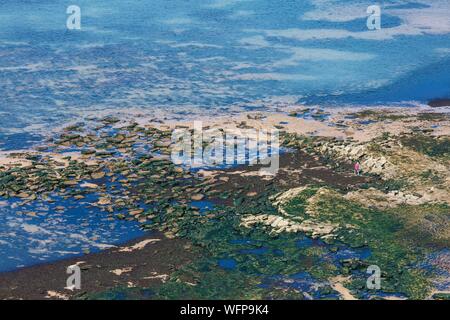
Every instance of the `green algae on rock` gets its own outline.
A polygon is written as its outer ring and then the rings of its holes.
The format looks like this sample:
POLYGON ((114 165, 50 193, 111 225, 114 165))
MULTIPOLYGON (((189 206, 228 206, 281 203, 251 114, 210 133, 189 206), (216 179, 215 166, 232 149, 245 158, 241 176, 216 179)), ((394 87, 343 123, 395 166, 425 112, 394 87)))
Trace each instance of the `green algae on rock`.
MULTIPOLYGON (((189 242, 198 259, 169 275, 163 283, 143 291, 138 288, 115 288, 112 293, 129 292, 132 297, 146 296, 151 292, 150 298, 168 299, 177 298, 257 299, 266 298, 281 299, 340 298, 342 285, 336 286, 336 279, 345 279, 345 293, 358 298, 375 298, 382 294, 410 298, 426 298, 432 293, 432 271, 421 268, 420 263, 428 253, 438 248, 448 247, 449 226, 447 138, 415 133, 398 135, 385 134, 366 142, 295 134, 287 132, 281 132, 282 143, 292 151, 281 156, 281 167, 278 175, 268 181, 250 173, 255 168, 217 169, 213 176, 175 165, 170 160, 170 130, 130 123, 124 125, 115 117, 95 120, 94 129, 87 122, 68 127, 45 148, 20 155, 28 160, 25 165, 0 168, 0 197, 18 197, 23 203, 41 200, 50 202, 55 195, 82 200, 93 194, 96 200, 91 205, 99 207, 110 217, 139 221, 145 229, 160 230, 169 238, 183 238, 189 242), (374 292, 366 288, 367 267, 374 264, 382 270, 382 289, 374 292), (350 173, 354 161, 362 162, 363 176, 355 176, 350 173), (200 209, 194 202, 211 201, 213 208, 200 209), (308 281, 315 285, 304 287, 308 281)), ((98 298, 103 295, 87 296, 82 298, 98 298)))

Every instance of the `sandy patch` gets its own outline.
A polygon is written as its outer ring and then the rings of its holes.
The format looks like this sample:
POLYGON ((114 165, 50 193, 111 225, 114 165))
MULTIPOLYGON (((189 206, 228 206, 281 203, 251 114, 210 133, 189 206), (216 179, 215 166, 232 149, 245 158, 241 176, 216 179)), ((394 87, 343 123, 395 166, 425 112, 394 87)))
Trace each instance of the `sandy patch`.
POLYGON ((133 245, 134 246, 124 247, 119 249, 118 252, 130 252, 144 249, 148 244, 152 244, 161 241, 161 239, 147 239, 140 242, 133 245))
POLYGON ((126 267, 124 268, 116 269, 109 271, 112 273, 118 276, 122 275, 122 274, 131 272, 134 269, 131 267, 126 267))
POLYGON ((54 299, 69 300, 69 296, 65 295, 65 294, 50 290, 51 291, 47 291, 47 294, 45 298, 52 299, 54 299))
POLYGON ((353 296, 351 292, 343 285, 349 278, 341 276, 338 276, 331 279, 330 280, 331 285, 333 289, 339 293, 343 299, 344 300, 358 300, 357 298, 353 296))

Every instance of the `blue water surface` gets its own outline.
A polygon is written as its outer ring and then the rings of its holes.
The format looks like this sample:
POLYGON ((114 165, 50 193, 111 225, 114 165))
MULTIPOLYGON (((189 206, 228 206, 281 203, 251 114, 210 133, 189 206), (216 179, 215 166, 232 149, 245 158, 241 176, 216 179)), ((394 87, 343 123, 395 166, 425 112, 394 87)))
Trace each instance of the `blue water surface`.
MULTIPOLYGON (((237 107, 247 110, 264 110, 296 103, 317 104, 326 108, 343 104, 356 105, 424 103, 431 99, 450 96, 450 24, 449 20, 450 2, 446 0, 391 0, 381 2, 381 30, 367 30, 367 7, 374 4, 371 0, 302 1, 244 0, 208 0, 202 1, 168 0, 76 0, 81 10, 81 30, 68 30, 66 26, 68 1, 36 0, 5 0, 0 3, 0 133, 25 132, 41 127, 51 128, 68 120, 75 121, 90 112, 138 109, 151 113, 158 109, 186 115, 195 110, 205 114, 226 112, 237 107)), ((0 148, 9 148, 3 143, 0 148)))
POLYGON ((18 268, 54 261, 65 258, 73 257, 108 249, 145 234, 140 228, 138 222, 132 221, 117 220, 95 207, 91 206, 86 202, 92 200, 87 196, 86 201, 78 201, 71 199, 64 199, 54 196, 55 203, 46 203, 19 205, 20 201, 16 199, 0 200, 0 272, 14 270, 18 268))

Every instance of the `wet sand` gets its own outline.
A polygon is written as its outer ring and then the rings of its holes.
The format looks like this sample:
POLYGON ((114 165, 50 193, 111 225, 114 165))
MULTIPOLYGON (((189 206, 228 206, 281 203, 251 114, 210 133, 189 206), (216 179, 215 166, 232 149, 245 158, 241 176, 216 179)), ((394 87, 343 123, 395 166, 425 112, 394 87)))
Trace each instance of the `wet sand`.
POLYGON ((82 298, 85 293, 93 294, 102 292, 117 287, 137 287, 144 288, 152 285, 153 287, 166 281, 170 274, 196 257, 187 241, 182 239, 168 239, 161 233, 152 232, 147 235, 124 245, 97 253, 84 255, 76 258, 67 259, 47 264, 38 265, 17 270, 12 272, 0 273, 0 299, 30 299, 34 300, 51 299, 64 300, 76 298, 82 298), (72 265, 78 265, 81 270, 81 290, 72 290, 65 289, 67 279, 70 275, 66 273, 67 267, 72 265))

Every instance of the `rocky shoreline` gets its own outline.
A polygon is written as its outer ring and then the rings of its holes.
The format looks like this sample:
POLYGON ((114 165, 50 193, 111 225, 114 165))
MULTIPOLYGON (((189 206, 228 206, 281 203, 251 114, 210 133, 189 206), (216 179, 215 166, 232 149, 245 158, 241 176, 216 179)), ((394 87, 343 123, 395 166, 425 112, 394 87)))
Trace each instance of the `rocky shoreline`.
POLYGON ((130 254, 129 258, 118 259, 116 249, 76 259, 98 261, 103 274, 93 272, 86 290, 81 294, 58 290, 50 279, 52 269, 67 265, 67 261, 35 267, 44 270, 35 287, 37 291, 21 289, 17 281, 31 281, 33 268, 0 275, 10 288, 19 288, 16 294, 0 293, 1 298, 99 298, 200 299, 217 298, 286 299, 357 298, 361 299, 406 298, 446 298, 448 288, 438 290, 435 281, 438 268, 441 286, 450 271, 450 265, 440 263, 438 267, 428 257, 449 247, 450 231, 450 137, 450 113, 446 108, 348 109, 326 111, 319 108, 297 107, 282 113, 249 113, 234 117, 205 119, 204 126, 208 128, 277 128, 282 146, 290 151, 281 155, 279 172, 271 178, 258 175, 259 166, 240 166, 197 170, 173 164, 170 159, 172 129, 193 127, 191 123, 175 121, 129 122, 114 117, 92 118, 70 126, 34 150, 3 153, 0 162, 0 198, 5 201, 12 199, 19 202, 16 213, 39 219, 39 215, 21 207, 32 204, 55 202, 58 197, 86 201, 112 219, 139 221, 144 229, 158 232, 158 241, 130 254), (365 269, 372 264, 381 266, 383 281, 382 290, 372 291, 365 288, 365 269), (144 268, 147 273, 153 272, 158 281, 146 283, 143 278, 152 276, 128 271, 133 258, 138 262, 147 257, 153 261, 152 270, 144 268), (110 272, 115 259, 114 269, 130 275, 130 284, 112 279, 116 275, 110 272), (352 168, 355 162, 361 163, 362 175, 354 175, 352 168), (97 275, 103 284, 95 289, 93 284, 97 275), (173 256, 159 253, 173 251, 173 256), (175 268, 167 269, 167 264, 174 264, 175 268))

